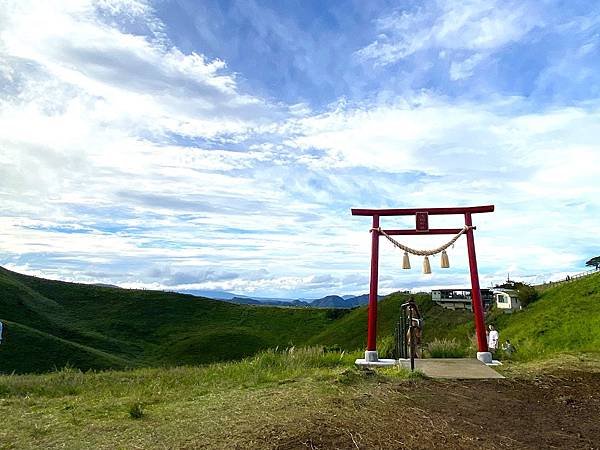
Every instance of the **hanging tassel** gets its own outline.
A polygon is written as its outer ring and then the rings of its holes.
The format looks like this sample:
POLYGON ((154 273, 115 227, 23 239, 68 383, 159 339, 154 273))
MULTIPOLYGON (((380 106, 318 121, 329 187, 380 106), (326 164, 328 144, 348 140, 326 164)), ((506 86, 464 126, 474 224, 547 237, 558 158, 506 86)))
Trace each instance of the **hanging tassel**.
POLYGON ((406 251, 404 252, 402 268, 405 269, 411 269, 411 267, 408 253, 406 251))
POLYGON ((441 254, 441 268, 449 268, 449 259, 447 254, 445 250, 443 250, 441 254))
POLYGON ((430 263, 428 257, 429 256, 425 256, 423 262, 423 273, 426 274, 431 274, 431 270, 430 263))

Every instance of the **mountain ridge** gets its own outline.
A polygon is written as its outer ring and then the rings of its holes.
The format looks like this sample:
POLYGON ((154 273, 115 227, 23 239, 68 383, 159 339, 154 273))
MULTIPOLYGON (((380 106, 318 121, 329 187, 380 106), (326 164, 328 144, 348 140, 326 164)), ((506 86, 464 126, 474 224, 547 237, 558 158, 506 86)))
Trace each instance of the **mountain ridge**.
MULTIPOLYGON (((215 300, 244 305, 268 306, 291 307, 306 307, 329 308, 353 308, 368 304, 369 298, 369 294, 364 294, 356 296, 344 295, 346 296, 330 295, 315 299, 277 299, 258 297, 245 296, 232 294, 232 298, 213 298, 215 300)), ((378 296, 378 300, 384 299, 384 296, 378 296)), ((190 293, 194 291, 184 291, 190 293)))

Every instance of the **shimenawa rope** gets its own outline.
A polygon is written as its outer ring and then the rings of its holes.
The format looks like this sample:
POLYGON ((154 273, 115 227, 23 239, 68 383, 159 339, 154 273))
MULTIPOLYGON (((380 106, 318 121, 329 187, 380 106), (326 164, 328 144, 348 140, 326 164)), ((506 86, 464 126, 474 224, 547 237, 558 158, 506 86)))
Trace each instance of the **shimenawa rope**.
POLYGON ((443 245, 437 248, 430 250, 422 250, 414 249, 404 245, 397 241, 380 228, 375 228, 371 229, 371 232, 376 231, 383 235, 385 237, 396 247, 404 251, 414 255, 421 256, 431 256, 439 253, 445 250, 456 242, 459 237, 470 229, 475 227, 465 225, 450 241, 443 245))

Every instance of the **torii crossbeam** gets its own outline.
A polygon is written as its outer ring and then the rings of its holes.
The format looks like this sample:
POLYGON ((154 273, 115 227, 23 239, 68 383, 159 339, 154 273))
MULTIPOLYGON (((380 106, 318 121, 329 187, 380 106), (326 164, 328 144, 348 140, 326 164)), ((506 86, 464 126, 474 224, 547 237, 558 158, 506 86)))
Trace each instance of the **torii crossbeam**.
POLYGON ((464 215, 464 225, 469 228, 465 233, 467 237, 467 243, 471 281, 471 292, 472 308, 474 315, 478 349, 477 358, 486 363, 492 363, 492 355, 488 351, 483 310, 474 242, 472 219, 472 214, 494 212, 494 205, 485 206, 440 208, 379 209, 352 209, 352 216, 372 216, 372 230, 370 289, 369 296, 367 346, 365 357, 366 363, 375 363, 379 362, 376 346, 376 339, 378 283, 379 244, 380 228, 380 217, 387 216, 401 216, 414 215, 416 219, 416 229, 398 230, 381 230, 390 235, 427 235, 458 234, 462 229, 429 229, 428 222, 428 215, 464 215))

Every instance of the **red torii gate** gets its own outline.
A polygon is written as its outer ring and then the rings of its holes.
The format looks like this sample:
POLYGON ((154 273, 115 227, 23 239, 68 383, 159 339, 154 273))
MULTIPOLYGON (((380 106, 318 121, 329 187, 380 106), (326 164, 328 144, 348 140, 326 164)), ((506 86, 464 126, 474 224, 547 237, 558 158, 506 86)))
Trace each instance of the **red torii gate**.
POLYGON ((352 215, 359 216, 372 216, 372 226, 371 267, 368 318, 367 349, 365 353, 365 359, 366 363, 379 361, 376 348, 376 338, 378 282, 379 241, 380 231, 380 216, 397 216, 416 215, 416 228, 407 230, 381 230, 390 235, 427 235, 458 234, 462 229, 428 229, 428 215, 449 215, 464 214, 465 226, 469 228, 466 232, 471 280, 471 289, 472 307, 474 315, 478 349, 477 358, 487 363, 492 362, 491 355, 488 351, 483 310, 475 250, 472 220, 472 214, 494 212, 494 204, 485 206, 442 208, 379 209, 352 209, 352 215))

